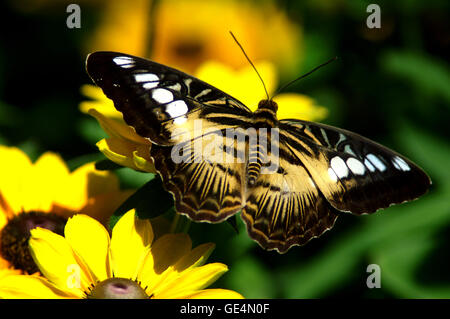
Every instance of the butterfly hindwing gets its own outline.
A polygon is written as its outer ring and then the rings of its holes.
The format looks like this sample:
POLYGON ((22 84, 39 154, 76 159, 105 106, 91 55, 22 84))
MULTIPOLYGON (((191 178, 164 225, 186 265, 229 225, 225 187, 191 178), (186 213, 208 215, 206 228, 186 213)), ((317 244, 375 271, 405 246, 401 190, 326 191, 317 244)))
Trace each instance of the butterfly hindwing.
MULTIPOLYGON (((242 103, 223 92, 196 78, 174 69, 151 61, 125 54, 112 52, 95 52, 88 56, 86 64, 88 73, 96 84, 102 88, 106 96, 113 100, 116 108, 123 113, 124 119, 139 135, 149 138, 153 143, 161 145, 173 145, 172 134, 174 130, 183 126, 183 130, 193 130, 194 121, 203 117, 203 112, 211 114, 220 107, 222 118, 229 116, 231 123, 235 119, 249 114, 249 110, 242 103)), ((219 124, 226 128, 228 123, 214 121, 214 115, 212 120, 203 122, 203 128, 212 127, 218 128, 219 124)))
POLYGON ((279 168, 275 171, 267 174, 260 174, 256 182, 247 192, 246 205, 241 214, 242 218, 246 224, 249 235, 264 248, 270 250, 274 249, 281 253, 285 252, 294 245, 304 245, 311 239, 319 236, 334 225, 339 213, 327 201, 313 181, 308 171, 295 157, 291 150, 280 144, 279 168))
POLYGON ((211 131, 196 135, 172 147, 154 145, 151 150, 151 155, 165 187, 169 191, 174 195, 176 212, 184 214, 197 221, 220 222, 242 209, 244 204, 246 164, 244 154, 247 146, 245 140, 239 142, 229 138, 219 130, 211 131), (229 144, 228 152, 224 151, 229 144))
POLYGON ((307 168, 318 187, 333 207, 341 211, 351 212, 355 214, 372 213, 381 208, 385 208, 393 204, 416 199, 427 191, 431 181, 424 171, 408 159, 389 149, 357 134, 322 124, 296 120, 281 120, 280 125, 280 139, 284 139, 298 159, 307 168))

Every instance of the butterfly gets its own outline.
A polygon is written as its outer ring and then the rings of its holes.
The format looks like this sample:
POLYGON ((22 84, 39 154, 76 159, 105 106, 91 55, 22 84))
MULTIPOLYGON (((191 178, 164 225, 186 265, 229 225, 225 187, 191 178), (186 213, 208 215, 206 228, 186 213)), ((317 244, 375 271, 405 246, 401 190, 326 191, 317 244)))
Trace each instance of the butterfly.
POLYGON ((150 156, 166 190, 174 196, 176 211, 196 221, 216 223, 221 222, 240 211, 250 237, 265 249, 284 253, 294 245, 303 245, 333 227, 337 218, 346 211, 357 215, 373 213, 379 209, 418 198, 428 190, 431 180, 423 170, 402 155, 355 133, 323 124, 293 119, 277 120, 277 105, 272 99, 262 100, 255 112, 233 97, 194 77, 167 66, 127 54, 111 52, 94 52, 87 57, 86 66, 89 75, 122 114, 125 121, 141 136, 151 141, 150 156), (253 136, 247 133, 253 129, 253 136))

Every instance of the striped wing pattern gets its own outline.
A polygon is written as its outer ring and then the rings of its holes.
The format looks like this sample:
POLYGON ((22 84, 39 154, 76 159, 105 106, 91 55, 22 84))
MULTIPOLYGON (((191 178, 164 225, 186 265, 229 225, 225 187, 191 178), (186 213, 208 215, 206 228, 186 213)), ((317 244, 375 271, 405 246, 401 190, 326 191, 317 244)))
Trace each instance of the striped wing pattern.
POLYGON ((151 155, 165 187, 174 196, 176 212, 189 216, 192 219, 197 221, 220 222, 241 210, 245 202, 243 195, 245 191, 245 177, 246 163, 243 153, 247 147, 244 140, 240 144, 228 141, 227 137, 222 135, 220 130, 203 134, 200 138, 194 138, 178 144, 173 147, 152 146, 151 155), (225 147, 221 147, 215 150, 206 150, 210 145, 230 145, 229 152, 224 152, 225 147), (176 152, 183 153, 179 160, 173 161, 173 153, 176 147, 176 152), (209 154, 208 158, 201 158, 205 154, 209 154))
POLYGON ((249 235, 263 247, 269 250, 274 249, 281 253, 285 252, 294 245, 304 245, 311 239, 319 236, 334 225, 339 213, 335 208, 331 207, 314 182, 305 167, 295 159, 295 154, 289 149, 280 144, 280 150, 283 155, 279 158, 279 168, 276 173, 261 174, 252 188, 247 191, 246 204, 240 215, 246 224, 249 235))
MULTIPOLYGON (((304 121, 267 119, 252 112, 242 103, 208 84, 177 70, 154 62, 120 53, 108 52, 95 52, 87 58, 87 70, 92 79, 114 103, 115 107, 122 113, 125 121, 140 135, 147 138, 153 143, 150 155, 167 191, 174 196, 176 211, 197 221, 220 222, 240 211, 250 236, 264 248, 284 253, 292 246, 304 244, 332 227, 341 212, 360 214, 370 213, 393 204, 415 199, 427 191, 431 181, 421 169, 409 160, 391 150, 354 133, 321 124, 304 121), (279 128, 278 157, 268 149, 267 156, 278 163, 277 169, 268 174, 259 148, 249 144, 248 138, 226 135, 227 129, 243 130, 254 127, 275 127, 279 128)), ((267 113, 262 108, 260 114, 267 113)))

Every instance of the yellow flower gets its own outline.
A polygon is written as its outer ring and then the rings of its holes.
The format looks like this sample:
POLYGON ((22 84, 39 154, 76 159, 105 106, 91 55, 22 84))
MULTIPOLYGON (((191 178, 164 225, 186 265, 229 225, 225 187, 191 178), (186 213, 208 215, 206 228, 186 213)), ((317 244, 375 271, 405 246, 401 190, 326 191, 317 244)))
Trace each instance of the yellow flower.
POLYGON ((83 94, 91 99, 91 101, 85 101, 80 104, 80 110, 93 116, 100 124, 103 129, 109 136, 109 138, 103 139, 96 144, 100 151, 110 160, 122 166, 129 167, 136 170, 153 173, 156 172, 150 157, 151 142, 147 139, 140 136, 129 126, 124 121, 121 113, 114 108, 113 102, 104 95, 101 89, 92 85, 84 85, 81 89, 83 94))
POLYGON ((64 232, 65 238, 42 228, 33 229, 30 241, 30 250, 44 277, 10 275, 0 281, 0 297, 5 298, 160 298, 243 298, 240 294, 233 291, 221 289, 204 289, 229 269, 226 265, 219 263, 204 264, 214 247, 213 243, 204 244, 192 249, 190 238, 185 234, 166 234, 155 240, 151 223, 147 220, 138 219, 132 209, 122 217, 113 229, 111 238, 105 228, 95 220, 85 215, 76 215, 67 222, 64 232))
POLYGON ((47 228, 57 232, 61 232, 68 217, 80 212, 92 216, 105 223, 114 211, 127 197, 131 195, 131 191, 120 191, 117 177, 109 172, 96 171, 93 163, 84 165, 71 173, 62 159, 56 154, 50 152, 44 153, 34 164, 19 148, 0 146, 0 269, 15 268, 31 273, 38 271, 28 252, 28 240, 31 229, 38 226, 47 228))
POLYGON ((169 0, 158 3, 155 8, 155 15, 152 45, 152 59, 159 62, 191 73, 195 71, 202 62, 213 59, 235 68, 242 67, 247 63, 240 50, 229 34, 229 30, 233 32, 244 46, 249 56, 256 60, 268 60, 278 63, 280 68, 284 71, 288 71, 298 64, 301 58, 301 31, 299 26, 290 21, 284 11, 278 9, 272 1, 255 2, 249 1, 229 1, 213 0, 207 1, 195 0, 191 1, 179 0, 169 0))

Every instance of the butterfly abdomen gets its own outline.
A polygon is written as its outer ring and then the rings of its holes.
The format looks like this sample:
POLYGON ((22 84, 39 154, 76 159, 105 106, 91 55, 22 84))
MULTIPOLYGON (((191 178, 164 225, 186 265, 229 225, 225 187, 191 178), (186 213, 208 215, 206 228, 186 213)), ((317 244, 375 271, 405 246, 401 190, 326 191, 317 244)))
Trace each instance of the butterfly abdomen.
POLYGON ((253 186, 255 183, 260 173, 262 162, 263 162, 264 150, 261 149, 261 145, 260 144, 259 148, 257 143, 250 143, 249 150, 249 154, 247 172, 247 182, 249 186, 253 186))
POLYGON ((278 107, 274 101, 270 100, 262 100, 259 104, 257 109, 253 114, 253 123, 257 138, 253 140, 250 136, 249 143, 249 151, 247 173, 247 183, 250 187, 254 185, 260 173, 262 164, 266 162, 267 154, 267 147, 270 139, 266 138, 271 135, 270 129, 274 128, 278 126, 278 121, 276 116, 276 112, 278 107), (260 131, 264 130, 264 132, 260 131))

